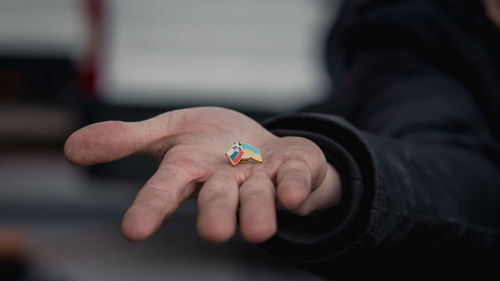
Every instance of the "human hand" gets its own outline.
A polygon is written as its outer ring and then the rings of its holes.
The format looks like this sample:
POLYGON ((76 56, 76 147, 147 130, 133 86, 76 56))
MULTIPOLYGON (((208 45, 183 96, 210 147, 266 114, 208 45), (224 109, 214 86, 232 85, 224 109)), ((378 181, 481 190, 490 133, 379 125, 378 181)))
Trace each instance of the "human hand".
POLYGON ((311 141, 298 137, 277 137, 243 114, 227 109, 211 107, 202 107, 171 111, 140 122, 107 121, 86 126, 72 134, 66 142, 64 150, 66 158, 73 164, 84 166, 112 161, 134 154, 146 154, 152 156, 158 165, 158 170, 145 184, 124 216, 122 224, 122 234, 131 241, 142 241, 155 232, 166 218, 170 217, 183 201, 191 197, 197 197, 199 212, 197 220, 197 228, 201 237, 212 242, 222 242, 228 240, 234 233, 236 226, 236 216, 239 209, 240 232, 245 240, 256 243, 269 239, 276 231, 276 205, 299 215, 306 215, 326 209, 339 203, 341 196, 341 186, 338 173, 327 163, 321 149, 311 141), (259 148, 264 160, 263 164, 243 163, 233 167, 229 164, 224 154, 235 141, 247 143, 259 148))
POLYGON ((482 3, 484 7, 485 12, 489 19, 494 23, 496 27, 500 29, 500 2, 497 0, 482 0, 482 3))

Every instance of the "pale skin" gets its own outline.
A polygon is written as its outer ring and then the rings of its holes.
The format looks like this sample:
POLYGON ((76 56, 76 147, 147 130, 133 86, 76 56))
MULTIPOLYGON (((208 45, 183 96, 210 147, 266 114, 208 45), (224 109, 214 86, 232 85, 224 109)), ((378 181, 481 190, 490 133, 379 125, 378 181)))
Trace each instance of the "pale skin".
POLYGON ((73 164, 84 166, 116 160, 134 154, 146 154, 152 156, 158 165, 157 171, 144 185, 123 218, 122 233, 128 240, 136 242, 144 240, 155 232, 165 219, 169 218, 184 200, 197 197, 198 208, 197 227, 199 235, 206 240, 215 243, 227 241, 234 235, 237 225, 237 215, 239 215, 239 231, 245 240, 252 243, 265 242, 277 232, 276 208, 281 208, 301 216, 316 214, 338 204, 342 196, 341 182, 337 171, 327 162, 321 149, 310 140, 299 137, 279 137, 272 134, 255 121, 238 112, 222 108, 210 107, 198 107, 167 112, 147 120, 136 122, 109 121, 89 125, 73 133, 67 140, 64 150, 67 159, 73 164), (238 140, 259 148, 264 160, 262 164, 250 162, 231 167, 224 154, 238 140))
POLYGON ((488 17, 494 24, 497 28, 500 28, 500 1, 496 0, 482 0, 482 2, 484 6, 486 14, 488 17))

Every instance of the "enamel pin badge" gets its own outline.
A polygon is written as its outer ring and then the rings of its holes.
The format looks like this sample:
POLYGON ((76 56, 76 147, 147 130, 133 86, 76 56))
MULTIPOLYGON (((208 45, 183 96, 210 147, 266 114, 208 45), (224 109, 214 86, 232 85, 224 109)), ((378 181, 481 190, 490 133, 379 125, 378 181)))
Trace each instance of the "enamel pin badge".
POLYGON ((231 164, 234 166, 241 162, 245 162, 249 160, 252 160, 261 164, 263 161, 261 154, 258 148, 256 148, 248 144, 238 142, 237 144, 235 141, 231 147, 225 154, 231 164))

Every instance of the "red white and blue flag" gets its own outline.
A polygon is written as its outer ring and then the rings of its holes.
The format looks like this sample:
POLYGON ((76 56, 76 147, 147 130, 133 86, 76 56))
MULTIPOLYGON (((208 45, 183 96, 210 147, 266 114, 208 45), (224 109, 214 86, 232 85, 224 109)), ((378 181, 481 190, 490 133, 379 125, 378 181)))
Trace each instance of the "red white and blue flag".
POLYGON ((234 143, 231 148, 231 149, 226 152, 226 156, 233 166, 237 164, 241 161, 243 154, 244 154, 243 149, 240 144, 236 143, 234 143))

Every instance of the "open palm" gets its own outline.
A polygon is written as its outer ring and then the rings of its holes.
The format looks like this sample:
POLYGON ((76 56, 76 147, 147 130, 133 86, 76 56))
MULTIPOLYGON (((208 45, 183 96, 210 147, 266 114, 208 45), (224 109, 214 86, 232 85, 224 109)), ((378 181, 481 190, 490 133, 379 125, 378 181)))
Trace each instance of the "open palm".
POLYGON ((183 201, 191 197, 197 197, 199 209, 197 226, 201 237, 213 242, 227 241, 233 234, 236 227, 236 217, 239 209, 240 232, 248 242, 261 242, 270 238, 276 231, 276 204, 302 215, 327 208, 338 203, 340 199, 340 182, 337 174, 327 163, 321 150, 309 140, 297 137, 277 137, 243 114, 227 109, 211 107, 200 107, 167 112, 145 121, 133 122, 109 121, 90 125, 79 130, 69 137, 65 146, 65 155, 70 162, 79 165, 89 165, 112 161, 136 153, 152 155, 158 165, 158 169, 139 192, 123 219, 122 230, 125 237, 133 241, 141 241, 153 233, 179 206, 183 201), (263 165, 249 162, 233 166, 229 164, 224 154, 238 140, 260 148, 264 161, 263 165))

